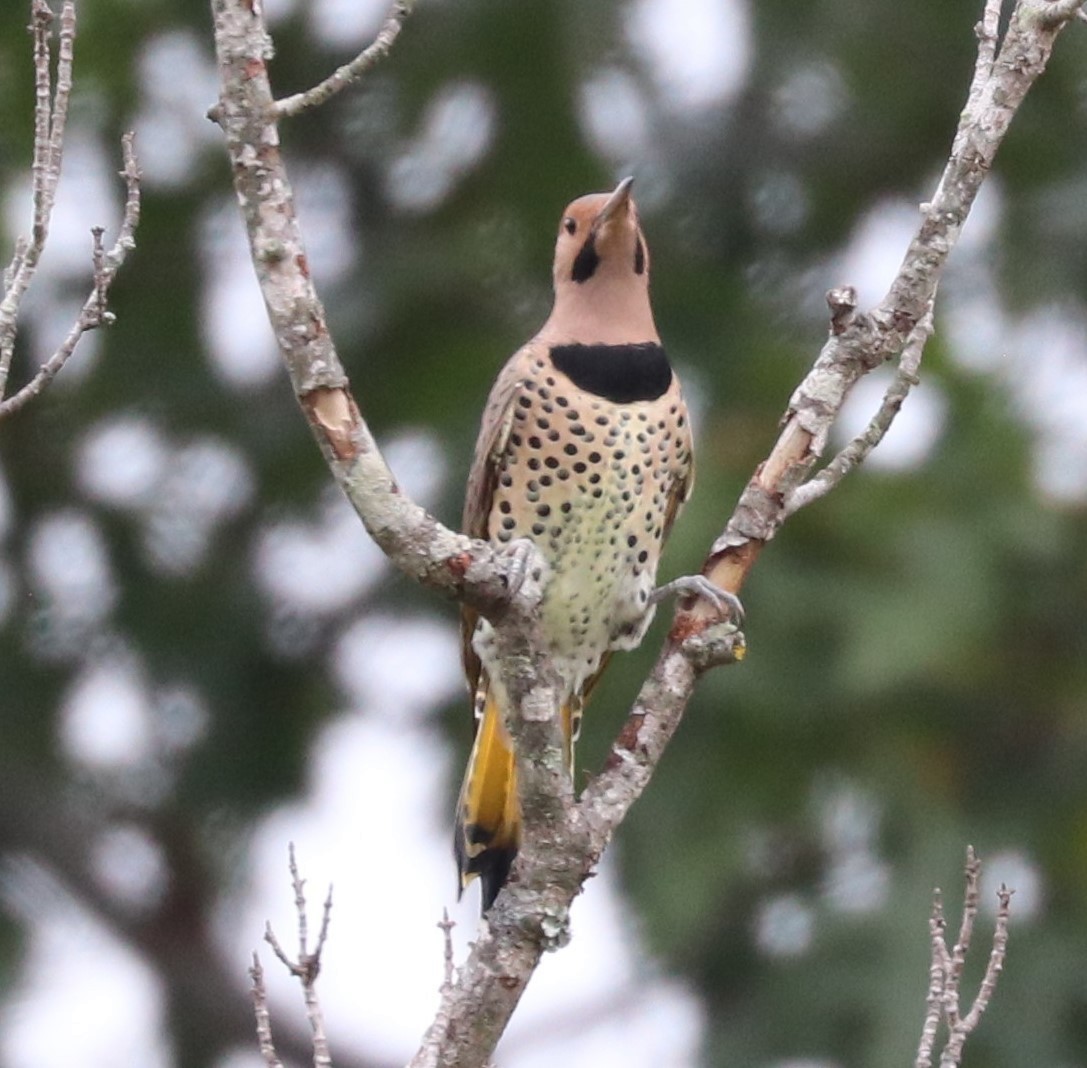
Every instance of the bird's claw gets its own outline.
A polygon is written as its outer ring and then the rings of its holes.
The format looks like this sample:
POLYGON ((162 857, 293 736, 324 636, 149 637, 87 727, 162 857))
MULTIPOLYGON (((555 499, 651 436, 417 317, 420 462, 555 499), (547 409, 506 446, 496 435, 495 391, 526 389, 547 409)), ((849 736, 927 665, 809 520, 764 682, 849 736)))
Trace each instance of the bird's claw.
POLYGON ((652 606, 667 597, 675 595, 688 595, 702 598, 710 602, 722 617, 726 617, 737 626, 742 625, 745 617, 745 612, 741 601, 734 593, 720 588, 703 575, 699 574, 679 577, 653 591, 648 601, 652 606))
MULTIPOLYGON (((530 560, 536 547, 529 538, 518 538, 509 544, 505 551, 509 561, 509 569, 507 573, 507 588, 511 598, 515 598, 521 590, 528 576, 530 560)), ((538 580, 540 576, 537 572, 533 577, 538 580)))

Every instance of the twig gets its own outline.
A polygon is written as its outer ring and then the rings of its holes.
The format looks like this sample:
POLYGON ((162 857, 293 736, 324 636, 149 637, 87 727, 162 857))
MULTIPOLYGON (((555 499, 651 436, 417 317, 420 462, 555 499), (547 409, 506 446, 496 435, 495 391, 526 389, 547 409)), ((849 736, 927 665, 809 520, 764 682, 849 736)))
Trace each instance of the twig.
MULTIPOLYGON (((833 299, 830 335, 812 371, 793 394, 785 414, 783 431, 769 457, 753 476, 702 570, 719 587, 737 594, 763 548, 791 512, 825 493, 816 475, 816 488, 799 491, 823 452, 832 426, 848 391, 865 374, 892 358, 906 363, 867 434, 884 432, 910 383, 909 363, 918 358, 929 327, 917 332, 932 307, 940 277, 980 187, 991 168, 998 149, 1020 104, 1047 64, 1062 23, 1041 15, 1065 10, 1046 0, 1016 0, 1002 44, 996 46, 1001 0, 986 0, 978 32, 978 58, 948 162, 930 202, 921 206, 921 218, 898 273, 883 301, 868 313, 857 313, 833 299)), ((853 442, 825 477, 833 482, 863 458, 866 446, 853 442)), ((713 621, 712 608, 700 600, 676 624, 684 632, 713 621)))
POLYGON ((254 952, 250 969, 251 987, 259 1049, 267 1068, 283 1068, 274 1045, 272 1034, 263 969, 258 954, 254 952))
POLYGON ((960 1000, 962 974, 972 938, 979 905, 980 863, 972 846, 967 848, 963 912, 957 941, 949 951, 946 940, 946 925, 939 890, 934 891, 933 909, 930 918, 930 968, 925 1017, 914 1068, 931 1068, 939 1024, 942 1018, 947 1025, 947 1037, 940 1059, 940 1068, 958 1068, 966 1042, 978 1025, 993 996, 1006 954, 1012 892, 1002 884, 998 892, 998 909, 991 950, 985 974, 969 1011, 965 1016, 961 1013, 960 1000))
POLYGON ((334 73, 314 87, 276 102, 275 106, 278 117, 291 117, 324 104, 335 95, 357 82, 371 69, 387 55, 398 37, 404 21, 411 14, 415 0, 395 0, 373 42, 350 62, 338 68, 334 73))
POLYGON ((454 958, 452 938, 452 932, 456 925, 449 917, 448 910, 443 908, 443 918, 437 925, 443 934, 443 983, 441 989, 443 993, 452 987, 454 976, 454 958))
POLYGON ((1057 26, 1074 18, 1084 18, 1084 0, 1044 0, 1039 16, 1045 25, 1052 27, 1057 26))
POLYGON ((140 174, 134 148, 134 134, 130 132, 122 137, 124 168, 120 173, 126 184, 126 199, 122 223, 115 244, 107 252, 102 245, 103 228, 92 227, 93 286, 91 291, 63 342, 41 366, 31 380, 10 397, 0 403, 0 419, 16 412, 41 393, 57 375, 74 352, 82 336, 90 330, 113 324, 114 317, 107 307, 108 294, 115 278, 130 251, 135 247, 134 235, 139 222, 140 208, 140 174))
POLYGON ((883 439, 892 424, 911 388, 919 383, 919 368, 924 348, 933 331, 931 307, 911 332, 902 351, 898 366, 877 411, 865 429, 846 446, 821 470, 806 482, 791 491, 784 502, 782 515, 786 518, 805 506, 824 496, 855 468, 860 465, 883 439))
POLYGON ((943 992, 946 952, 944 938, 947 924, 943 913, 941 893, 937 887, 933 894, 933 904, 929 922, 930 940, 930 961, 929 984, 926 1000, 926 1012, 917 1055, 914 1068, 931 1068, 933 1050, 943 1008, 943 992))
POLYGON ((133 245, 140 209, 139 173, 131 132, 122 138, 126 200, 122 223, 115 246, 107 252, 102 247, 102 228, 92 228, 93 289, 64 341, 20 390, 4 402, 14 349, 20 305, 36 271, 47 240, 61 171, 65 132, 72 86, 76 14, 73 0, 65 0, 61 12, 55 88, 52 83, 50 37, 54 16, 46 0, 33 0, 30 30, 34 36, 35 108, 32 189, 33 203, 31 237, 17 239, 14 257, 4 273, 4 294, 0 306, 0 418, 12 414, 42 392, 69 359, 84 332, 114 321, 107 309, 108 292, 116 274, 133 245))
POLYGON ((332 1064, 322 1012, 315 986, 321 967, 321 958, 328 936, 332 905, 332 887, 330 886, 324 903, 322 920, 315 948, 309 951, 308 919, 305 895, 305 881, 300 876, 293 843, 289 847, 289 865, 297 917, 298 947, 298 959, 292 960, 283 949, 270 924, 266 924, 264 938, 280 961, 302 985, 304 1002, 311 1029, 314 1059, 314 1068, 331 1068, 332 1064))

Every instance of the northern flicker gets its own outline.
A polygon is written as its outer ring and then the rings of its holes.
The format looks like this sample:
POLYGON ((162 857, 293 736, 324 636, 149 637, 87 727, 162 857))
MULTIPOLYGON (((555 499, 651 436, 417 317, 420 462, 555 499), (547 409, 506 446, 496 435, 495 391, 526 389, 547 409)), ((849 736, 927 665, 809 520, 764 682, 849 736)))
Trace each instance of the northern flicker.
MULTIPOLYGON (((466 532, 504 547, 524 537, 532 540, 551 565, 541 604, 542 634, 563 681, 561 720, 570 770, 584 702, 613 650, 636 648, 650 624, 658 595, 655 580, 661 548, 693 480, 691 431, 681 389, 658 337, 649 300, 649 255, 627 177, 612 193, 586 195, 572 202, 562 215, 554 254, 554 308, 541 330, 509 359, 494 384, 485 409, 467 487, 463 523, 466 532)), ((477 875, 481 878, 483 909, 489 908, 507 878, 519 844, 520 812, 514 759, 500 703, 477 652, 491 625, 467 608, 462 613, 463 661, 477 721, 475 741, 459 799, 455 848, 462 889, 477 875)), ((694 580, 683 588, 713 596, 694 580)))

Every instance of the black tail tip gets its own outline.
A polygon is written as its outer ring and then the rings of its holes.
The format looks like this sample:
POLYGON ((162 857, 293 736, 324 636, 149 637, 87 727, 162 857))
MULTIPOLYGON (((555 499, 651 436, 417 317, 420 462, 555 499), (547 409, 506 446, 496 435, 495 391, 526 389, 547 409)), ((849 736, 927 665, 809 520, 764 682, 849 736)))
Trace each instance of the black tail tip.
POLYGON ((482 897, 481 914, 489 910, 493 905, 499 893, 508 880, 512 865, 517 853, 514 848, 489 848, 476 859, 481 883, 482 897))

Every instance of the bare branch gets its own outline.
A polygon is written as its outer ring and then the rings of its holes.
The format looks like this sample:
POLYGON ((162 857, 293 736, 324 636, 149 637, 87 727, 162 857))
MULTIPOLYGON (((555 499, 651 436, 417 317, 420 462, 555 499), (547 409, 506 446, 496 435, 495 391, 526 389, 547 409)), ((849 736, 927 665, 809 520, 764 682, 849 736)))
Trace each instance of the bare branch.
POLYGON ((249 972, 251 979, 251 990, 255 1015, 259 1049, 267 1068, 283 1068, 273 1042, 263 969, 258 955, 254 952, 249 972))
POLYGON ((454 958, 452 938, 452 932, 456 925, 454 921, 450 920, 447 909, 443 909, 443 918, 437 925, 443 934, 443 983, 441 988, 443 992, 452 986, 454 977, 454 958))
MULTIPOLYGON (((979 46, 975 72, 946 167, 930 202, 921 206, 921 218, 893 284, 880 304, 863 315, 833 299, 830 335, 811 372, 793 394, 783 420, 784 428, 771 454, 753 476, 703 568, 703 574, 724 590, 737 594, 759 554, 791 511, 826 492, 821 487, 795 495, 824 451, 831 428, 851 387, 865 374, 892 358, 905 364, 874 422, 884 433, 911 382, 909 363, 919 359, 928 328, 916 333, 932 306, 940 277, 975 198, 1011 122, 1031 86, 1044 70, 1063 22, 1041 16, 1065 10, 1060 0, 1016 0, 1004 39, 997 50, 996 34, 1001 6, 999 0, 987 0, 978 30, 979 46)), ((863 459, 864 446, 854 443, 825 478, 833 482, 863 459)), ((689 608, 694 620, 685 626, 712 623, 711 608, 701 601, 689 608)))
POLYGON ((1084 18, 1084 0, 1041 0, 1039 17, 1043 24, 1050 28, 1057 27, 1074 18, 1084 18))
POLYGON ((947 1024, 947 1037, 940 1059, 940 1068, 958 1068, 967 1039, 976 1029, 993 996, 1004 961, 1007 947, 1011 892, 1004 884, 998 892, 998 909, 992 944, 985 974, 969 1012, 964 1017, 960 1010, 960 992, 962 975, 978 912, 981 865, 972 846, 968 847, 965 869, 964 905, 958 938, 953 948, 949 950, 946 941, 946 925, 939 890, 934 891, 933 909, 930 918, 930 977, 926 1003, 926 1012, 914 1068, 931 1068, 938 1029, 941 1019, 947 1024))
MULTIPOLYGON (((264 938, 277 957, 294 977, 298 978, 302 986, 307 1015, 311 1030, 314 1060, 314 1068, 331 1068, 332 1063, 322 1012, 316 992, 316 981, 320 972, 322 954, 327 940, 332 908, 332 889, 330 885, 324 904, 321 924, 316 945, 312 952, 308 949, 308 919, 304 887, 305 883, 299 872, 293 842, 289 847, 289 864, 297 919, 298 947, 297 959, 292 960, 283 949, 270 924, 266 925, 264 938)), ((260 1034, 260 1019, 258 1014, 258 1034, 260 1034)))
POLYGON ((931 307, 910 333, 902 352, 895 374, 883 397, 880 407, 870 421, 866 429, 837 454, 822 470, 788 494, 783 509, 784 518, 825 495, 856 467, 860 465, 883 439, 893 422, 911 388, 919 383, 919 369, 923 350, 933 331, 931 307))
POLYGON ((930 940, 930 978, 926 1001, 926 1013, 914 1068, 931 1068, 934 1045, 943 1010, 944 960, 946 955, 944 938, 946 929, 946 921, 943 914, 941 894, 938 888, 933 893, 933 904, 929 922, 930 940))
POLYGON ((278 117, 290 117, 322 105, 341 91, 355 84, 370 70, 388 54, 399 35, 403 22, 411 14, 415 0, 394 0, 390 9, 374 41, 349 63, 342 66, 319 84, 304 92, 296 94, 276 102, 275 106, 278 117))
POLYGON ((1012 892, 1004 883, 997 892, 998 904, 996 923, 990 955, 985 974, 976 997, 967 1015, 962 1021, 962 1028, 965 1033, 972 1033, 978 1025, 981 1016, 988 1007, 994 992, 1006 956, 1012 892))
POLYGON ((38 370, 32 379, 8 399, 0 402, 0 419, 19 410, 43 391, 56 376, 74 352, 82 336, 90 330, 113 324, 114 317, 107 307, 109 290, 128 253, 136 246, 134 237, 140 214, 140 175, 134 148, 134 134, 129 132, 121 140, 125 167, 120 173, 126 183, 126 199, 122 223, 115 244, 107 252, 102 245, 103 228, 92 227, 93 286, 76 320, 62 343, 38 370))
POLYGON ((74 0, 65 0, 61 13, 55 89, 51 77, 50 35, 54 17, 46 0, 33 0, 30 30, 34 36, 35 110, 32 182, 33 211, 31 239, 18 238, 13 259, 4 273, 4 291, 0 312, 0 418, 12 414, 42 392, 69 359, 84 332, 113 321, 106 304, 110 285, 128 253, 134 246, 134 235, 139 219, 139 174, 131 133, 122 137, 126 202, 118 240, 108 253, 102 249, 102 228, 92 229, 93 291, 62 344, 15 395, 3 402, 14 351, 20 305, 37 269, 48 235, 61 169, 66 125, 71 92, 76 20, 74 0))

